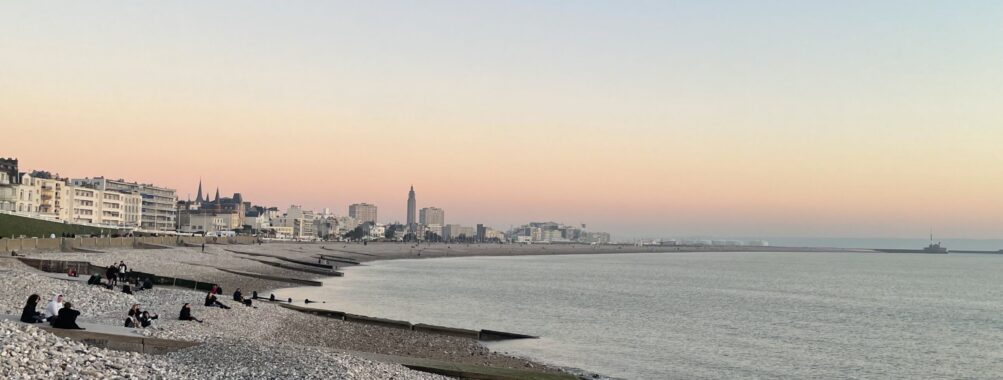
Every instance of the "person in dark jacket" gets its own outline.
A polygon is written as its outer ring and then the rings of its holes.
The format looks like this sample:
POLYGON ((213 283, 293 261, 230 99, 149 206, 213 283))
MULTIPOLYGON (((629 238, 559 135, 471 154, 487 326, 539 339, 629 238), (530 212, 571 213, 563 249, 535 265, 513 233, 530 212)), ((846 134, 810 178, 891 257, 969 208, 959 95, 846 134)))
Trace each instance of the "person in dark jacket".
POLYGON ((151 314, 147 311, 143 311, 139 318, 140 325, 144 328, 148 327, 153 324, 152 323, 153 320, 158 319, 158 315, 156 314, 151 314))
POLYGON ((126 294, 133 294, 133 293, 129 284, 124 284, 122 288, 122 292, 126 294))
POLYGON ((40 323, 44 321, 42 314, 36 311, 37 305, 40 299, 40 296, 36 294, 31 294, 33 295, 29 296, 24 307, 20 318, 21 322, 28 323, 40 323))
POLYGON ((153 284, 150 278, 148 276, 143 282, 143 288, 144 290, 148 290, 153 288, 153 284))
POLYGON ((114 264, 111 264, 106 270, 105 276, 107 280, 109 285, 112 286, 117 283, 117 269, 114 264))
POLYGON ((182 308, 180 313, 179 320, 188 321, 196 321, 202 323, 203 321, 196 318, 191 314, 191 307, 189 303, 185 303, 182 308))
POLYGON ((204 306, 209 307, 219 307, 225 309, 229 309, 231 308, 222 303, 218 301, 217 297, 211 292, 206 295, 204 306))
POLYGON ((58 315, 52 323, 52 327, 63 329, 83 329, 76 324, 76 320, 80 313, 79 311, 72 309, 72 304, 69 302, 65 302, 62 309, 59 310, 58 315))

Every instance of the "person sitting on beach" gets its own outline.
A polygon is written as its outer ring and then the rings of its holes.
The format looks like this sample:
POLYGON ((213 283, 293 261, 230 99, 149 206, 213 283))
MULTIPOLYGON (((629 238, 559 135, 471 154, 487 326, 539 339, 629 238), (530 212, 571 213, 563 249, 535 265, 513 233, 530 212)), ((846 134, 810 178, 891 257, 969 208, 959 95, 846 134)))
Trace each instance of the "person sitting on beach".
POLYGON ((59 311, 57 317, 52 322, 52 327, 63 329, 83 329, 76 324, 76 319, 80 314, 80 312, 72 309, 72 303, 66 302, 59 311))
POLYGON ((124 327, 129 328, 140 328, 140 323, 137 317, 131 314, 125 319, 124 323, 124 327))
POLYGON ((243 297, 240 287, 234 292, 233 296, 233 300, 241 303, 248 307, 252 306, 252 300, 243 297))
POLYGON ((101 276, 98 274, 92 274, 88 280, 87 283, 89 285, 101 285, 101 276))
POLYGON ((60 310, 63 306, 63 294, 56 294, 53 298, 47 305, 44 310, 43 315, 46 321, 51 322, 57 317, 60 310))
POLYGON ((68 271, 67 275, 70 277, 78 277, 76 270, 74 268, 70 268, 68 271))
POLYGON ((269 301, 270 301, 274 302, 276 299, 274 294, 270 294, 269 301))
POLYGON ((21 314, 20 321, 26 323, 39 323, 44 322, 45 319, 42 314, 36 311, 37 305, 40 299, 40 296, 36 294, 31 294, 28 298, 24 307, 21 314))
POLYGON ((179 320, 186 321, 196 321, 202 323, 203 321, 196 318, 191 314, 191 307, 189 303, 185 303, 182 308, 180 312, 179 320))
POLYGON ((147 311, 143 311, 139 317, 139 321, 142 327, 145 328, 151 326, 153 320, 158 319, 158 314, 152 314, 147 311))
POLYGON ((153 284, 149 277, 148 277, 144 279, 142 287, 145 290, 149 290, 153 288, 153 284))
POLYGON ((252 291, 252 299, 256 299, 255 300, 259 298, 258 295, 257 291, 252 291))
POLYGON ((138 317, 141 311, 140 310, 140 305, 138 304, 133 304, 129 310, 127 314, 131 317, 138 317))
POLYGON ((206 297, 204 306, 209 307, 219 307, 225 309, 229 309, 231 308, 222 303, 217 300, 216 296, 212 293, 210 292, 206 297))
POLYGON ((122 287, 122 292, 126 294, 133 294, 132 289, 131 291, 131 286, 127 284, 124 284, 122 287))

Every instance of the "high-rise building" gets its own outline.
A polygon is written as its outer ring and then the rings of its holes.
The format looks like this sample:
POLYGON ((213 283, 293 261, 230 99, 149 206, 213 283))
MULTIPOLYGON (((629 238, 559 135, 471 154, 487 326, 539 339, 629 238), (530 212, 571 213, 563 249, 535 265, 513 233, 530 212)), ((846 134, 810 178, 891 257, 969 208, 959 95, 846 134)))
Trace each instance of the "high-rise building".
POLYGON ((361 203, 357 204, 353 204, 349 206, 349 216, 361 223, 368 222, 376 223, 377 219, 377 207, 378 206, 366 203, 361 203))
POLYGON ((419 223, 426 226, 431 225, 444 225, 444 212, 442 209, 434 207, 427 207, 421 209, 419 213, 419 223))
POLYGON ((416 202, 415 191, 412 185, 408 194, 407 207, 407 224, 409 228, 413 231, 416 223, 416 202))

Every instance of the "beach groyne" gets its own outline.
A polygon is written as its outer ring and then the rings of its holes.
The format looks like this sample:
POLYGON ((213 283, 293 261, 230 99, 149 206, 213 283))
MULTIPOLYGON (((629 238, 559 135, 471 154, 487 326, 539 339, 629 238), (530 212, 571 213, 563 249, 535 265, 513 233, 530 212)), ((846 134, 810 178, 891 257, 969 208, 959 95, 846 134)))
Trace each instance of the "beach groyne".
POLYGON ((489 330, 474 330, 424 324, 415 324, 405 321, 359 315, 340 311, 319 309, 279 303, 279 306, 301 312, 349 322, 375 325, 434 334, 468 338, 481 341, 493 341, 527 339, 538 339, 539 337, 529 335, 489 330))
MULTIPOLYGON (((94 265, 89 262, 79 261, 51 260, 32 258, 18 257, 17 259, 26 265, 44 272, 66 274, 71 268, 80 276, 87 276, 94 274, 103 276, 108 267, 94 265)), ((217 283, 164 276, 160 276, 155 274, 136 271, 129 271, 126 276, 128 278, 148 278, 155 286, 170 286, 201 291, 208 291, 217 283)))
POLYGON ((221 244, 244 245, 257 244, 257 237, 249 236, 218 237, 184 236, 144 236, 142 237, 74 237, 38 238, 0 238, 0 252, 4 253, 15 252, 42 252, 86 250, 115 249, 146 249, 169 248, 177 246, 200 246, 204 244, 221 244))

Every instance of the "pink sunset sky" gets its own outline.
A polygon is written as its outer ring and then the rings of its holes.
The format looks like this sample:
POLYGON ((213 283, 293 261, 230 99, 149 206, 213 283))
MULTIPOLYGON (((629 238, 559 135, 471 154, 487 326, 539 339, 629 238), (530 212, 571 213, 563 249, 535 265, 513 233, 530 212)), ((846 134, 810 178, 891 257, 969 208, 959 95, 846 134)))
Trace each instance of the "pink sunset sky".
POLYGON ((1000 3, 963 11, 936 4, 870 7, 815 4, 727 5, 656 3, 488 3, 432 1, 423 5, 243 2, 99 3, 66 2, 55 8, 34 2, 0 3, 0 156, 18 157, 24 170, 48 170, 67 177, 104 176, 175 187, 181 198, 193 197, 200 177, 208 191, 239 192, 256 204, 285 208, 292 203, 345 215, 349 203, 377 203, 382 223, 403 220, 408 186, 415 185, 419 205, 445 208, 447 223, 483 223, 499 228, 531 221, 581 223, 625 237, 718 236, 850 236, 923 237, 932 226, 944 237, 998 238, 1003 224, 1003 30, 1000 3))

